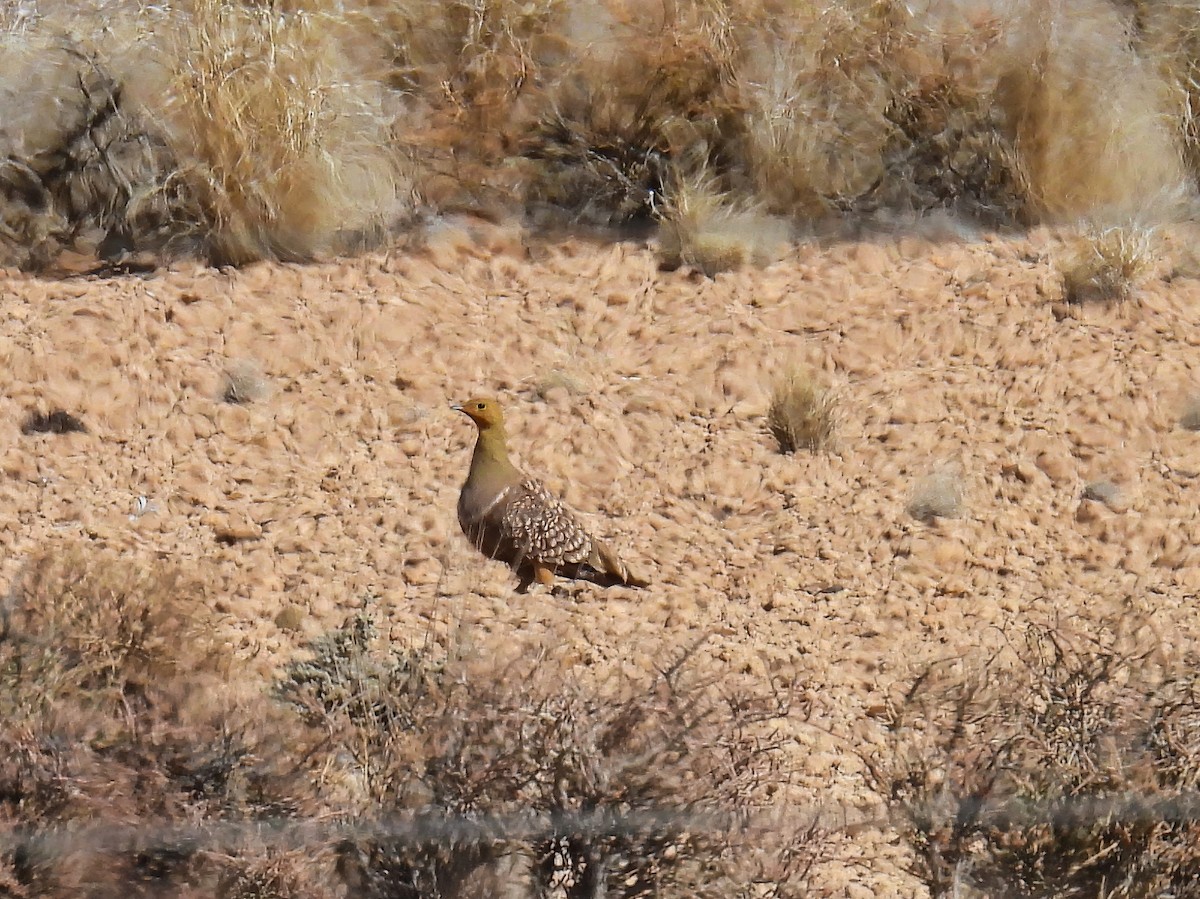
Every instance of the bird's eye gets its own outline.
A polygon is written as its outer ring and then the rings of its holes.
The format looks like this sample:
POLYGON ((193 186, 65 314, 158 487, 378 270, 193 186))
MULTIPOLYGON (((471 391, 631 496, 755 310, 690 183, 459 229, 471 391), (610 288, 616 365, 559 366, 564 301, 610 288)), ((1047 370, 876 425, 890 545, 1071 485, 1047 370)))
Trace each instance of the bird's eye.
POLYGON ((484 410, 486 408, 486 404, 481 402, 482 403, 477 403, 476 408, 480 411, 484 410))

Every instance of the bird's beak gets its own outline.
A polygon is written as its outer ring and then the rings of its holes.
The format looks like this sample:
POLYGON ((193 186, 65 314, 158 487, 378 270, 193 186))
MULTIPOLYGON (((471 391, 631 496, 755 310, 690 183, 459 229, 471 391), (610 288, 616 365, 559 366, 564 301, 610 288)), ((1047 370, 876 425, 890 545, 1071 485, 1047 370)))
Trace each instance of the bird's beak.
POLYGON ((463 406, 459 403, 454 403, 449 406, 453 411, 463 412, 463 406))

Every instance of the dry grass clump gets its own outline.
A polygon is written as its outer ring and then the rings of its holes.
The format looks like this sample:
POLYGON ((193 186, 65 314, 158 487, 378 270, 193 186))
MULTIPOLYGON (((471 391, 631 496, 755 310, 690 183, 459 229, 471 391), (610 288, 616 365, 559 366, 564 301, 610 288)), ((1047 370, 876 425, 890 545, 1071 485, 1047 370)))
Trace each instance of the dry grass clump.
POLYGON ((1175 124, 1180 137, 1185 161, 1193 179, 1200 175, 1200 4, 1195 0, 1133 0, 1135 27, 1133 31, 1134 45, 1149 62, 1157 68, 1165 98, 1165 107, 1175 124))
POLYGON ((939 518, 957 518, 963 514, 964 502, 964 493, 961 467, 956 464, 945 464, 937 467, 917 482, 905 510, 915 518, 928 524, 939 518))
POLYGON ((1178 196, 1188 190, 1177 141, 1156 68, 1129 45, 1130 22, 1127 7, 1102 0, 1066 3, 1030 4, 1008 21, 1007 66, 1000 76, 998 97, 1006 113, 1028 180, 1036 219, 1057 222, 1083 216, 1112 221, 1142 215, 1169 215, 1178 196))
POLYGON ((688 265, 709 277, 749 265, 765 265, 780 258, 789 236, 787 223, 778 218, 770 216, 752 204, 738 201, 729 194, 719 190, 709 177, 693 177, 677 182, 660 211, 658 255, 662 267, 669 270, 688 265))
POLYGON ((264 258, 306 260, 359 247, 381 238, 408 210, 410 186, 394 145, 381 85, 361 69, 345 16, 305 9, 284 10, 274 5, 232 4, 214 0, 197 0, 149 23, 164 42, 128 86, 161 125, 178 162, 175 177, 200 204, 208 253, 216 262, 238 264, 264 258), (166 90, 158 88, 156 65, 162 67, 166 90))
POLYGON ((1076 240, 1064 262, 1060 265, 1065 299, 1070 303, 1080 304, 1091 301, 1113 302, 1129 299, 1154 263, 1156 254, 1156 235, 1154 230, 1137 224, 1123 226, 1089 227, 1076 240))
MULTIPOLYGON (((264 868, 276 851, 262 845, 252 850, 234 840, 219 844, 203 836, 207 823, 286 817, 310 809, 304 730, 280 716, 256 694, 229 686, 224 658, 208 612, 207 585, 169 565, 81 547, 58 547, 31 561, 0 609, 0 884, 14 896, 126 896, 132 884, 213 893, 219 883, 264 868)), ((302 880, 314 864, 307 858, 288 875, 302 880)))
POLYGON ((817 452, 833 448, 836 438, 836 401, 829 389, 818 382, 810 371, 797 369, 786 373, 773 387, 767 414, 767 427, 778 443, 781 453, 790 454, 802 449, 817 452))
POLYGON ((787 781, 782 728, 791 713, 791 690, 760 690, 699 674, 697 657, 688 654, 644 681, 617 675, 586 684, 541 660, 526 657, 441 659, 381 643, 368 616, 361 615, 315 645, 313 660, 292 666, 279 694, 331 737, 327 790, 342 796, 342 807, 377 825, 339 844, 339 872, 357 896, 479 896, 485 883, 504 883, 504 895, 623 896, 727 896, 772 872, 756 895, 779 896, 801 887, 817 846, 812 832, 755 832, 746 817, 787 781))
POLYGON ((1200 859, 1200 815, 1194 792, 1200 779, 1200 687, 1193 658, 1167 659, 1150 643, 1109 620, 1098 637, 1058 627, 1026 625, 1001 652, 989 652, 986 658, 932 665, 916 677, 889 712, 884 745, 862 754, 872 786, 883 797, 912 853, 912 869, 934 896, 962 895, 966 889, 990 895, 1150 897, 1194 894, 1194 870, 1200 859))

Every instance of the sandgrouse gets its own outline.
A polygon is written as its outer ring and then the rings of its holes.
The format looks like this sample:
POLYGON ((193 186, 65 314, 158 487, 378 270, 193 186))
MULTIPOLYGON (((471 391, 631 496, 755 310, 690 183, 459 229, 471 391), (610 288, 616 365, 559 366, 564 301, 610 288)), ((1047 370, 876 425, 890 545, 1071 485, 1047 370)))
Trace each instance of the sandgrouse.
POLYGON ((621 584, 642 587, 649 583, 633 575, 622 561, 609 547, 589 534, 572 511, 536 480, 527 477, 509 461, 502 409, 495 399, 476 398, 451 407, 469 416, 477 427, 478 435, 468 475, 458 501, 458 518, 464 534, 484 555, 509 565, 520 578, 519 592, 525 592, 534 581, 551 586, 555 575, 592 581, 605 586, 621 584))

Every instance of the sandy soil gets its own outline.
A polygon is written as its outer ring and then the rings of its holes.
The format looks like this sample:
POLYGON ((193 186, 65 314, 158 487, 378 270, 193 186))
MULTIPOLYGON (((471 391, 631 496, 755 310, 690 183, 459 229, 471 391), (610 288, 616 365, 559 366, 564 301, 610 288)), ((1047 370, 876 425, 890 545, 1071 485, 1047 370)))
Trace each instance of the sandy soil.
MULTIPOLYGON (((16 575, 28 552, 75 539, 206 566, 222 585, 219 611, 246 670, 268 675, 299 646, 375 595, 398 639, 529 640, 564 663, 648 665, 707 631, 712 659, 740 671, 801 678, 820 727, 800 731, 813 802, 830 809, 870 804, 853 751, 879 727, 870 714, 912 665, 969 649, 993 627, 1030 617, 1093 616, 1115 609, 1148 612, 1168 642, 1196 639, 1200 585, 1200 435, 1176 426, 1186 389, 1200 381, 1200 280, 1152 278, 1133 302, 1063 312, 1052 234, 942 244, 914 237, 800 249, 784 264, 707 279, 658 271, 651 250, 636 245, 528 244, 508 230, 455 224, 424 249, 314 266, 261 265, 223 273, 186 263, 145 278, 0 276, 0 589, 16 575), (475 555, 458 531, 454 509, 474 432, 447 404, 483 391, 505 399, 517 461, 562 493, 655 581, 647 591, 572 586, 563 594, 516 595, 509 571, 475 555), (841 422, 837 454, 780 456, 763 423, 772 380, 793 362, 817 366, 836 388, 841 422), (926 526, 904 511, 916 482, 942 463, 962 465, 964 516, 926 526), (223 369, 248 359, 265 373, 270 395, 246 406, 220 402, 223 369), (19 425, 30 409, 74 412, 90 433, 22 436, 19 425), (1082 498, 1086 484, 1107 479, 1119 489, 1109 503, 1082 498)), ((869 829, 847 842, 827 884, 850 895, 920 894, 898 871, 893 835, 869 829)))

